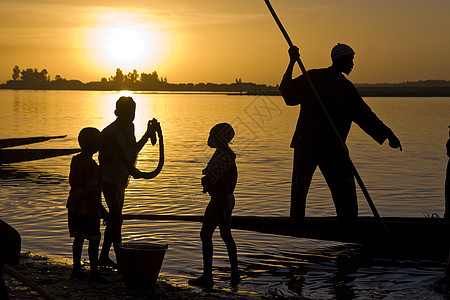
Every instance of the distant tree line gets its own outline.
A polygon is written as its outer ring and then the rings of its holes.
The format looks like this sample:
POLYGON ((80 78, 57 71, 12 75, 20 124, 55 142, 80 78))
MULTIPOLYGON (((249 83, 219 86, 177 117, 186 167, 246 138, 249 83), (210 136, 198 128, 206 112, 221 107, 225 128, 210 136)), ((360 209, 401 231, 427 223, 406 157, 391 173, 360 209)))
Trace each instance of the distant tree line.
MULTIPOLYGON (((116 69, 115 75, 96 81, 85 83, 78 80, 68 80, 57 74, 52 81, 47 70, 43 68, 40 72, 35 68, 29 68, 21 70, 18 66, 13 67, 12 80, 8 80, 5 84, 0 84, 0 88, 5 89, 33 89, 74 90, 124 90, 147 91, 212 92, 222 92, 236 94, 247 94, 252 95, 256 94, 275 95, 281 95, 277 86, 268 86, 264 84, 257 84, 249 82, 242 82, 242 78, 236 78, 234 82, 228 84, 224 83, 219 84, 213 83, 181 83, 177 84, 169 83, 166 77, 160 77, 156 71, 149 73, 144 72, 139 74, 136 69, 126 74, 119 68, 116 69)), ((450 81, 440 80, 423 80, 414 82, 392 83, 362 84, 356 84, 356 87, 362 96, 388 96, 393 97, 397 96, 414 97, 421 96, 425 97, 436 96, 443 96, 450 97, 450 81)))
POLYGON ((167 83, 167 77, 161 77, 160 79, 158 74, 155 70, 151 73, 143 73, 139 74, 135 68, 132 72, 127 73, 129 74, 124 74, 120 68, 117 68, 115 76, 111 76, 107 81, 106 78, 102 78, 101 83, 111 83, 117 87, 126 88, 133 88, 137 85, 146 86, 154 86, 162 84, 167 83))
POLYGON ((166 77, 160 77, 156 70, 150 73, 141 72, 140 75, 136 69, 126 74, 119 68, 116 69, 116 74, 107 78, 103 78, 99 81, 84 83, 78 80, 68 80, 58 75, 52 80, 46 69, 39 71, 36 69, 27 69, 21 70, 18 65, 13 68, 12 80, 8 80, 6 84, 1 84, 0 88, 9 89, 44 89, 67 90, 129 90, 152 91, 199 91, 240 93, 265 94, 279 94, 278 87, 268 86, 261 84, 248 83, 242 82, 241 78, 235 79, 235 82, 230 84, 200 83, 181 83, 177 84, 169 83, 166 77))
POLYGON ((139 86, 149 88, 163 84, 167 84, 167 78, 165 77, 160 78, 157 72, 139 74, 136 69, 126 74, 119 68, 117 67, 115 75, 107 79, 103 78, 98 82, 90 82, 85 84, 78 80, 68 80, 58 75, 56 75, 54 80, 52 80, 46 69, 39 71, 35 68, 33 69, 29 68, 22 70, 17 65, 13 69, 12 80, 7 81, 6 85, 12 87, 35 88, 51 89, 82 88, 88 88, 91 86, 95 86, 102 89, 133 89, 139 86))
POLYGON ((29 82, 44 83, 50 80, 50 77, 48 76, 48 72, 45 68, 39 72, 35 67, 35 69, 27 68, 29 69, 20 70, 18 66, 13 67, 13 72, 12 77, 14 81, 18 81, 29 82))

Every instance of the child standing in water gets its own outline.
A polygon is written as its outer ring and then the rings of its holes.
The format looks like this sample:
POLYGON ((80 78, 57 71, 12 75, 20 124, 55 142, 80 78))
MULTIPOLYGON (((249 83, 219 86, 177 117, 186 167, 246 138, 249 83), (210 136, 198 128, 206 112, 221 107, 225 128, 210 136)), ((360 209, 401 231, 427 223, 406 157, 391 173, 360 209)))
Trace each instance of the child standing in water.
POLYGON ((188 284, 208 288, 214 285, 212 273, 212 261, 213 249, 212 236, 217 226, 219 226, 221 238, 225 242, 231 266, 231 286, 235 288, 240 279, 238 268, 237 252, 236 245, 231 233, 231 216, 235 203, 235 199, 233 194, 237 181, 237 169, 235 161, 236 156, 234 152, 230 149, 229 144, 235 134, 233 128, 227 123, 221 123, 214 126, 210 131, 208 142, 208 146, 216 150, 203 172, 204 177, 202 179, 203 193, 208 192, 211 198, 204 215, 203 225, 200 234, 202 243, 203 265, 203 273, 200 277, 190 280, 188 284))
POLYGON ((105 283, 109 281, 98 274, 98 257, 99 245, 101 237, 100 226, 100 214, 105 220, 108 214, 101 201, 102 181, 99 167, 92 157, 99 150, 100 146, 101 136, 100 131, 95 128, 88 127, 81 130, 78 137, 78 141, 81 148, 81 153, 74 156, 71 161, 69 178, 70 188, 69 198, 67 202, 68 214, 68 223, 70 236, 74 238, 72 250, 73 250, 73 270, 70 279, 74 280, 81 279, 85 277, 81 267, 81 257, 83 245, 85 239, 89 240, 89 245, 88 250, 90 266, 89 282, 98 283, 105 283))

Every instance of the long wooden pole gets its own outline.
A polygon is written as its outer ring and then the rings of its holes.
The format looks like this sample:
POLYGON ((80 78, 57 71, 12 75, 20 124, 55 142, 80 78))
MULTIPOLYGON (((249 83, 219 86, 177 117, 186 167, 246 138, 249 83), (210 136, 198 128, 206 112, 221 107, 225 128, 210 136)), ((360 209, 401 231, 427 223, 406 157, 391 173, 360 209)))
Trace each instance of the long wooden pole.
POLYGON ((19 272, 5 265, 4 268, 5 273, 21 281, 29 286, 36 291, 42 296, 46 299, 50 300, 54 300, 55 299, 53 295, 52 295, 33 281, 19 272))
MULTIPOLYGON (((329 126, 333 130, 336 137, 346 160, 352 171, 354 176, 358 183, 369 205, 374 216, 380 222, 389 238, 393 239, 392 238, 386 226, 382 220, 361 178, 348 153, 346 147, 339 134, 333 122, 321 100, 299 56, 297 62, 309 85, 314 96, 321 109, 324 116, 329 126)), ((290 38, 273 8, 269 1, 270 0, 264 0, 275 21, 277 24, 287 42, 290 47, 294 46, 290 38)))

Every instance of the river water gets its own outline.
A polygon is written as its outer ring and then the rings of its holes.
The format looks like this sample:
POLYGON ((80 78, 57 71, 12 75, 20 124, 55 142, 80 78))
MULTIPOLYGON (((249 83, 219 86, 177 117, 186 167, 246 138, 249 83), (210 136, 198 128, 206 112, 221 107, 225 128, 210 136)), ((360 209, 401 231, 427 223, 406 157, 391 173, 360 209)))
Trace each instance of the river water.
MULTIPOLYGON (((160 121, 165 139, 166 163, 160 175, 152 180, 130 180, 123 213, 144 214, 203 214, 209 197, 201 193, 201 172, 212 154, 206 143, 210 128, 218 122, 228 122, 236 129, 236 136, 231 146, 236 151, 239 174, 234 215, 287 216, 289 212, 290 182, 293 152, 289 145, 300 107, 287 107, 280 96, 246 96, 215 94, 156 94, 135 92, 131 95, 137 103, 135 126, 138 139, 145 132, 147 120, 154 117, 160 121)), ((445 299, 445 295, 435 292, 431 286, 443 272, 445 261, 441 259, 413 260, 393 260, 366 255, 358 246, 330 242, 291 238, 234 230, 233 234, 236 240, 243 280, 239 288, 242 293, 255 293, 261 295, 299 295, 308 299, 445 299)), ((381 216, 422 217, 424 212, 443 214, 445 169, 447 164, 445 146, 448 136, 450 98, 370 98, 365 99, 375 112, 396 134, 402 142, 403 152, 375 143, 357 126, 352 127, 348 142, 351 157, 370 193, 381 216)), ((0 166, 0 218, 8 222, 21 233, 23 250, 67 259, 71 258, 71 240, 68 235, 66 208, 70 155, 56 158, 0 166)), ((0 138, 60 135, 68 135, 64 138, 26 146, 30 148, 77 148, 77 133, 84 127, 90 126, 102 129, 115 119, 114 105, 119 96, 128 92, 70 91, 24 91, 0 90, 0 138)), ((185 285, 187 280, 199 274, 202 270, 200 231, 201 224, 185 222, 141 221, 124 221, 123 240, 170 244, 160 276, 176 285, 185 285)), ((334 216, 335 212, 329 191, 318 170, 312 182, 307 204, 307 216, 334 216)), ((217 232, 214 239, 214 275, 218 288, 228 289, 229 264, 225 248, 217 232)), ((137 167, 145 171, 153 170, 157 163, 158 149, 149 144, 140 152, 137 167)), ((371 212, 362 194, 358 191, 360 216, 370 216, 371 212)))

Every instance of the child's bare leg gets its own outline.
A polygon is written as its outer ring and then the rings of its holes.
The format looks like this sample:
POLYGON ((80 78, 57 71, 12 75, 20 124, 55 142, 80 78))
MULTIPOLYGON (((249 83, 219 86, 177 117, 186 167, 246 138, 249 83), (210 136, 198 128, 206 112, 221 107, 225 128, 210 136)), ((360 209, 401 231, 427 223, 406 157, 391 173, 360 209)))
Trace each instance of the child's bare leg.
POLYGON ((212 274, 212 266, 213 246, 212 237, 216 227, 217 227, 218 211, 219 207, 217 202, 210 201, 205 211, 202 228, 200 234, 201 239, 202 243, 203 265, 203 275, 195 279, 189 280, 189 285, 199 286, 209 288, 214 285, 212 274))
POLYGON ((99 260, 99 265, 106 266, 117 267, 117 264, 112 261, 109 257, 110 248, 113 243, 117 261, 118 259, 118 246, 121 242, 121 228, 123 220, 121 211, 123 206, 124 196, 124 192, 114 185, 108 184, 104 184, 103 189, 104 197, 109 209, 109 213, 111 218, 110 222, 105 229, 104 240, 99 260))
POLYGON ((231 210, 230 212, 224 213, 219 225, 220 233, 222 239, 226 245, 229 258, 231 267, 231 273, 232 277, 239 277, 237 250, 236 244, 232 236, 231 231, 231 210))
POLYGON ((86 274, 83 273, 81 266, 81 261, 82 249, 84 241, 84 239, 79 233, 74 239, 73 246, 72 244, 73 260, 73 270, 70 279, 73 280, 83 279, 84 278, 86 274))
POLYGON ((227 226, 221 226, 219 225, 221 237, 225 244, 226 245, 231 267, 232 276, 234 275, 239 275, 238 268, 237 249, 236 244, 232 236, 231 232, 231 228, 227 226))
POLYGON ((232 236, 231 231, 231 211, 224 214, 220 221, 219 228, 221 237, 225 244, 226 245, 230 263, 231 267, 231 287, 236 288, 240 280, 238 265, 237 250, 236 244, 232 236))
POLYGON ((115 232, 119 232, 119 237, 121 233, 120 228, 121 224, 115 224, 118 223, 114 220, 112 220, 111 223, 106 226, 104 235, 104 239, 99 259, 99 264, 102 266, 117 268, 117 264, 112 261, 109 256, 110 249, 114 242, 114 248, 116 256, 116 260, 118 260, 118 247, 119 241, 115 242, 114 241, 116 239, 117 233, 115 232))
POLYGON ((90 264, 90 269, 89 282, 92 283, 104 283, 102 284, 110 283, 110 281, 99 274, 98 267, 98 255, 100 240, 90 240, 88 249, 90 264))
POLYGON ((81 269, 81 261, 82 249, 84 241, 84 239, 81 235, 77 235, 74 239, 72 247, 73 257, 73 264, 74 268, 78 268, 81 269))
POLYGON ((212 278, 212 270, 213 250, 213 246, 212 237, 215 230, 216 226, 211 225, 207 224, 204 223, 201 230, 200 235, 202 243, 203 265, 203 276, 205 276, 209 278, 212 278))
POLYGON ((215 229, 217 225, 211 225, 211 224, 206 217, 207 215, 205 212, 205 217, 202 228, 200 234, 201 239, 202 243, 203 265, 203 273, 199 278, 189 280, 190 285, 198 286, 206 288, 211 288, 214 284, 212 276, 212 261, 213 249, 212 236, 215 229))
POLYGON ((107 224, 105 228, 104 236, 104 240, 101 253, 100 258, 104 258, 109 257, 109 254, 112 243, 111 230, 111 225, 107 224))
POLYGON ((90 268, 91 272, 98 272, 98 255, 100 240, 90 240, 89 242, 88 251, 90 264, 90 268))

